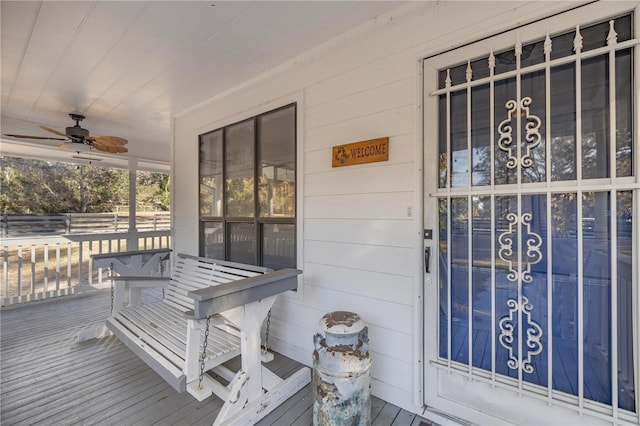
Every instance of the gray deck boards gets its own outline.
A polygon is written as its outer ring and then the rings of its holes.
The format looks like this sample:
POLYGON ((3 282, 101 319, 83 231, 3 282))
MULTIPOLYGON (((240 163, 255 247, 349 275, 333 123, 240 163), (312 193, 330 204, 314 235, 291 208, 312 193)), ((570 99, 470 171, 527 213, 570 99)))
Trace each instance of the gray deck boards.
MULTIPOLYGON (((0 422, 3 426, 14 425, 211 425, 223 402, 214 396, 200 403, 186 393, 178 394, 118 340, 113 336, 80 343, 76 339, 78 332, 88 327, 103 324, 110 310, 109 292, 101 291, 5 308, 0 311, 0 422)), ((312 425, 313 388, 308 385, 263 419, 258 425, 312 425)), ((374 397, 372 401, 372 424, 402 426, 407 425, 430 424, 414 414, 374 397)), ((275 359, 268 367, 285 377, 296 371, 300 364, 277 353, 275 359)), ((231 367, 238 365, 239 359, 228 362, 231 367)))

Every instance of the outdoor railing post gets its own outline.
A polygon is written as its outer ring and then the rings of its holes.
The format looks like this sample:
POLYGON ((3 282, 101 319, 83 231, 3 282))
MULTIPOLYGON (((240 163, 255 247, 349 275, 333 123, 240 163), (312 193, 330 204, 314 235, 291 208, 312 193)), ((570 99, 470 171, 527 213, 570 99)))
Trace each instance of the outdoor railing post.
POLYGON ((66 216, 66 221, 65 219, 66 225, 66 233, 69 234, 71 233, 71 217, 69 213, 67 213, 66 216))

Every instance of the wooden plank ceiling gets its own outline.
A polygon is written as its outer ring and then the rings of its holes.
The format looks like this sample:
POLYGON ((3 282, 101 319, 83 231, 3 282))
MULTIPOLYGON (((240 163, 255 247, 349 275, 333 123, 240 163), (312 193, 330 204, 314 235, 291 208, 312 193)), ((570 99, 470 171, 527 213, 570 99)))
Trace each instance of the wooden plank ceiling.
MULTIPOLYGON (((116 135, 129 139, 130 155, 161 161, 169 161, 170 117, 264 72, 350 29, 398 6, 401 2, 387 1, 210 1, 41 1, 1 1, 2 132, 51 136, 37 127, 39 123, 61 131, 74 124, 67 115, 72 112, 81 113, 88 117, 81 125, 97 135, 116 135)), ((32 141, 3 138, 6 154, 10 145, 34 148, 32 141)), ((38 142, 37 147, 55 147, 59 142, 38 142)))

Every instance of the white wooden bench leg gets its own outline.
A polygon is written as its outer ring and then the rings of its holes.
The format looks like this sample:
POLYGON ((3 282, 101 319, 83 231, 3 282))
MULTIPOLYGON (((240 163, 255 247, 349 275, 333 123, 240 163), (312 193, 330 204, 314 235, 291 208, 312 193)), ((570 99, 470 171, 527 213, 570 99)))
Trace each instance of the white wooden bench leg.
POLYGON ((197 379, 199 375, 200 341, 200 336, 201 330, 200 325, 197 320, 188 320, 186 349, 185 364, 185 370, 186 382, 189 383, 197 379))
POLYGON ((243 408, 233 413, 225 413, 224 417, 222 410, 213 425, 236 426, 252 426, 266 416, 312 381, 310 368, 303 367, 288 378, 282 381, 262 397, 257 400, 247 402, 243 408))
POLYGON ((230 384, 230 393, 213 425, 253 425, 311 381, 310 370, 305 367, 291 376, 287 380, 283 380, 262 366, 262 356, 260 336, 261 324, 275 301, 275 295, 223 313, 231 322, 239 326, 242 331, 241 336, 242 367, 230 384))

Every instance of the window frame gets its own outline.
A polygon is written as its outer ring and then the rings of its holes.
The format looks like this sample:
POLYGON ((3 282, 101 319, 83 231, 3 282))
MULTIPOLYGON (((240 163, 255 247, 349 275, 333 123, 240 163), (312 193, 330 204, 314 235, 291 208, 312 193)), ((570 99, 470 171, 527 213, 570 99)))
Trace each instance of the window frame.
MULTIPOLYGON (((228 260, 230 256, 230 247, 229 240, 231 224, 251 224, 255 235, 253 260, 253 264, 264 267, 264 226, 280 224, 293 226, 293 267, 297 267, 298 261, 298 231, 297 227, 298 207, 298 172, 298 122, 297 118, 298 108, 297 102, 290 102, 280 107, 234 121, 225 125, 198 135, 198 146, 202 143, 202 138, 219 130, 222 134, 222 183, 221 216, 202 215, 202 198, 198 191, 198 240, 199 256, 205 256, 206 245, 205 232, 206 225, 212 223, 220 223, 223 236, 222 249, 224 260, 228 260), (259 183, 260 161, 261 156, 260 147, 260 118, 292 107, 293 121, 293 151, 291 155, 294 165, 294 180, 293 215, 289 217, 272 217, 260 215, 259 183), (226 193, 227 167, 226 159, 227 149, 227 129, 241 123, 249 121, 253 123, 253 197, 254 213, 252 217, 227 216, 226 193)), ((201 186, 201 153, 198 157, 198 186, 201 186)))

